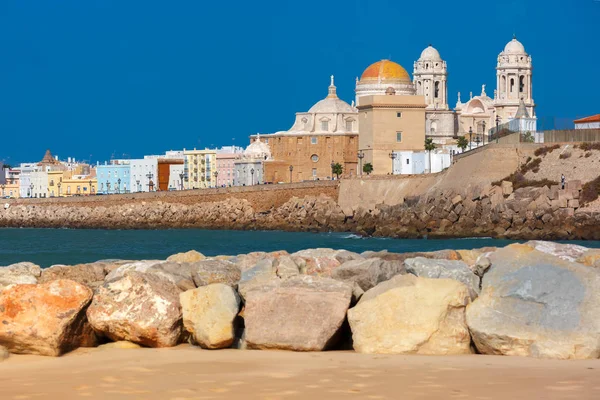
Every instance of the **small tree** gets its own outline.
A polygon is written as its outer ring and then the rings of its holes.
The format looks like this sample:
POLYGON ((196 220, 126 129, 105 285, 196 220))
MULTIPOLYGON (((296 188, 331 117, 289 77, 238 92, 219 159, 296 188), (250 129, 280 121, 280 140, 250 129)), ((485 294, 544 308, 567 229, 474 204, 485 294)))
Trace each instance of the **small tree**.
POLYGON ((12 169, 12 166, 10 164, 3 164, 2 169, 10 169, 8 170, 12 169))
POLYGON ((339 177, 343 172, 343 168, 341 164, 339 163, 334 163, 332 167, 332 174, 334 174, 338 177, 336 178, 339 179, 339 177))
POLYGON ((468 146, 468 141, 464 136, 460 136, 457 140, 457 146, 464 152, 468 146))
POLYGON ((373 165, 371 163, 367 163, 363 165, 363 172, 367 174, 368 175, 373 172, 373 165))
POLYGON ((433 139, 430 138, 426 138, 424 144, 425 150, 429 152, 429 172, 431 173, 432 168, 431 167, 431 151, 435 149, 436 147, 437 146, 433 143, 433 139))
POLYGON ((530 131, 528 131, 522 136, 523 140, 522 141, 526 143, 532 143, 536 140, 535 139, 533 135, 530 131))

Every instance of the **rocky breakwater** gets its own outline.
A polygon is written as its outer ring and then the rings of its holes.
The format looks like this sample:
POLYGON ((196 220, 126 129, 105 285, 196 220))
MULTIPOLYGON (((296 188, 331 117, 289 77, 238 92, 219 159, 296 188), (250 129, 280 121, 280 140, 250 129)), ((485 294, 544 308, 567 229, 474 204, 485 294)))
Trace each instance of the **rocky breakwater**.
POLYGON ((474 353, 564 359, 600 358, 600 251, 579 246, 536 241, 499 248, 398 254, 385 252, 355 253, 343 250, 313 249, 290 254, 284 251, 207 258, 196 252, 175 255, 166 260, 103 262, 71 266, 56 266, 42 270, 31 264, 23 263, 0 268, 0 360, 9 353, 59 356, 75 348, 103 344, 116 348, 171 347, 183 342, 189 342, 205 349, 235 348, 310 351, 349 349, 364 353, 445 355, 474 353))

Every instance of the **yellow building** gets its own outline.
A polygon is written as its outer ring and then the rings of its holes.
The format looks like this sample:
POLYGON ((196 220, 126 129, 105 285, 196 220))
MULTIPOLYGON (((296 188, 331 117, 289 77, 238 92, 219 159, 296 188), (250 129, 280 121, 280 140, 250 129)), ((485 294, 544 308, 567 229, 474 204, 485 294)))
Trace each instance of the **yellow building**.
POLYGON ((61 188, 63 177, 64 171, 47 171, 48 183, 48 197, 61 197, 61 188))
POLYGON ((216 187, 217 177, 216 154, 216 150, 211 150, 207 149, 203 150, 184 150, 184 185, 185 189, 199 189, 216 187))
POLYGON ((97 179, 89 176, 85 176, 73 175, 71 171, 48 171, 48 197, 63 197, 80 196, 95 195, 97 191, 97 179))
POLYGON ((19 180, 12 180, 8 182, 0 185, 0 193, 2 198, 6 197, 13 198, 18 198, 20 197, 20 193, 19 180))

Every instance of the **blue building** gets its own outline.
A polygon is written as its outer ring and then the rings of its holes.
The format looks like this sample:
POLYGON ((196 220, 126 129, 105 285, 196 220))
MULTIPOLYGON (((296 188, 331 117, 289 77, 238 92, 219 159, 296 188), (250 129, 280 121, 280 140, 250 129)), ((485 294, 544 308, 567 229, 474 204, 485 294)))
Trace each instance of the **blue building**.
POLYGON ((129 185, 130 183, 130 164, 125 161, 113 161, 113 164, 97 165, 96 170, 97 180, 98 184, 97 189, 99 193, 110 194, 129 193, 131 189, 129 185))

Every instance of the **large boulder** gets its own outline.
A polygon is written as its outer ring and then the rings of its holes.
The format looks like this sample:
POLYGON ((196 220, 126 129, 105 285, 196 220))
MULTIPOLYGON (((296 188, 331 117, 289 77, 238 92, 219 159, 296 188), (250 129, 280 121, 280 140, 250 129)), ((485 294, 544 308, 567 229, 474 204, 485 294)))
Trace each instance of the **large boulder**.
POLYGON ((88 310, 87 315, 91 325, 98 334, 109 338, 114 341, 126 340, 148 347, 169 347, 177 344, 181 335, 181 321, 182 315, 179 297, 181 291, 175 283, 158 275, 138 272, 129 272, 123 277, 108 281, 98 289, 88 310))
POLYGON ((514 244, 490 254, 492 266, 484 277, 481 294, 467 309, 467 322, 477 349, 484 354, 528 356, 544 358, 571 359, 599 358, 600 352, 600 273, 595 269, 541 252, 528 245, 514 244))
POLYGON ((38 283, 38 278, 41 276, 42 272, 41 268, 37 265, 29 262, 23 262, 14 264, 0 268, 0 293, 4 287, 13 284, 34 284, 38 283))
POLYGON ((549 254, 567 261, 575 261, 590 249, 582 246, 571 244, 565 244, 553 242, 533 240, 524 244, 529 246, 543 253, 549 254))
POLYGON ((595 267, 596 268, 600 268, 600 249, 589 249, 589 250, 583 253, 577 260, 578 263, 581 263, 587 266, 595 267))
POLYGON ((94 289, 103 284, 106 276, 113 264, 108 264, 100 262, 95 263, 72 265, 73 266, 63 265, 54 265, 49 268, 43 269, 38 283, 44 283, 62 279, 68 279, 82 284, 94 289))
POLYGON ((122 277, 131 272, 136 272, 155 275, 170 281, 177 285, 183 291, 196 288, 196 284, 194 283, 193 274, 195 270, 194 264, 186 263, 181 263, 157 260, 145 260, 125 264, 113 270, 106 276, 105 281, 112 281, 122 277))
POLYGON ((172 255, 167 258, 167 261, 179 263, 191 263, 203 260, 205 257, 203 254, 194 250, 189 251, 184 253, 179 253, 172 255))
POLYGON ((465 320, 465 309, 470 297, 468 288, 456 280, 419 278, 412 275, 398 275, 366 292, 357 305, 348 311, 348 319, 352 332, 354 349, 362 353, 410 354, 444 355, 453 354, 467 354, 471 352, 469 332, 465 320))
POLYGON ((191 265, 193 282, 198 287, 219 283, 222 283, 234 287, 240 279, 241 275, 240 268, 235 264, 227 260, 205 259, 206 260, 198 261, 191 265))
POLYGON ((8 287, 0 294, 0 345, 5 346, 11 353, 44 355, 51 356, 59 356, 76 348, 93 346, 97 344, 96 337, 86 320, 86 310, 92 299, 93 293, 89 288, 76 282, 68 280, 58 280, 38 285, 26 284, 19 284, 8 287))
POLYGON ((245 338, 248 348, 261 349, 274 349, 298 351, 320 351, 332 346, 337 338, 337 334, 343 324, 352 294, 352 288, 347 284, 331 279, 312 276, 297 276, 284 280, 276 279, 265 285, 251 289, 246 294, 246 303, 244 312, 245 326, 245 338))
POLYGON ((223 283, 218 283, 201 287, 181 293, 180 298, 183 316, 183 324, 186 331, 190 333, 194 342, 204 348, 212 349, 226 348, 232 346, 235 336, 234 321, 239 311, 240 303, 240 298, 232 287, 223 283))
POLYGON ((362 259, 347 261, 333 271, 331 275, 332 278, 338 280, 348 283, 352 285, 356 284, 362 291, 366 291, 374 287, 378 284, 382 282, 390 279, 394 276, 400 274, 405 273, 404 265, 402 261, 385 261, 378 258, 370 258, 368 259, 362 259))
POLYGON ((467 264, 462 261, 435 259, 428 259, 421 257, 408 259, 404 262, 407 272, 419 277, 423 277, 435 279, 452 279, 463 283, 468 287, 472 299, 476 298, 480 290, 480 278, 471 270, 467 264))
POLYGON ((352 260, 361 259, 362 255, 344 250, 337 250, 325 248, 319 248, 315 249, 302 250, 292 254, 292 258, 303 260, 304 265, 303 265, 302 269, 305 274, 326 277, 331 277, 332 272, 343 263, 352 260))

